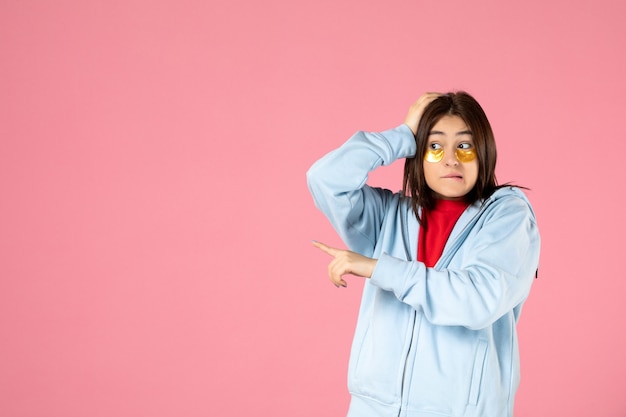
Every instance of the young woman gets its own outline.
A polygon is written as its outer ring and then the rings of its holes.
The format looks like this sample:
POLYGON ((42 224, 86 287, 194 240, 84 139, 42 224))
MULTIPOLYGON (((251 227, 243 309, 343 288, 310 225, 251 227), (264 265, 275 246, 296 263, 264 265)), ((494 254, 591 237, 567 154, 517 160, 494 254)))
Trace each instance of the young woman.
POLYGON ((518 188, 497 185, 495 174, 496 146, 488 119, 479 104, 466 92, 445 94, 427 93, 411 106, 404 123, 397 128, 379 133, 358 132, 344 144, 315 163, 307 173, 308 185, 317 206, 325 214, 350 250, 333 248, 318 242, 312 243, 333 258, 328 267, 330 279, 337 286, 347 286, 344 275, 350 274, 366 278, 349 364, 348 387, 352 395, 348 416, 473 417, 510 417, 519 380, 519 358, 516 324, 538 267, 540 239, 533 211, 525 195, 518 188), (369 171, 405 158, 403 190, 400 194, 366 185, 369 171))

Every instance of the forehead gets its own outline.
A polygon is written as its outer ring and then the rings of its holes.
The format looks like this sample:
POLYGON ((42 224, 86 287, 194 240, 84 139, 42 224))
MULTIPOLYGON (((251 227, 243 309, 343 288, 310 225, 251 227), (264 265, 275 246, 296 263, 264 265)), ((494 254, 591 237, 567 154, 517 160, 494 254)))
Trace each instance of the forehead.
POLYGON ((460 133, 469 133, 470 130, 462 118, 458 116, 454 115, 445 115, 439 119, 431 129, 430 134, 443 134, 448 136, 454 136, 460 133))

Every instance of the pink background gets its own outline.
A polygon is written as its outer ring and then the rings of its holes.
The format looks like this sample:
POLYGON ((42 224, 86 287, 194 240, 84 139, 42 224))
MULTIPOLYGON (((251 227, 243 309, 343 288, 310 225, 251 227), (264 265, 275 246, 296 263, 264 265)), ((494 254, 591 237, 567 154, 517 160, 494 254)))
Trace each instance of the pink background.
MULTIPOLYGON (((499 179, 529 186, 543 236, 541 268, 520 323, 522 378, 515 416, 626 416, 626 362, 624 241, 626 225, 621 204, 624 191, 626 64, 625 2, 621 1, 335 1, 31 1, 1 0, 0 17, 0 416, 341 416, 350 401, 345 386, 347 363, 362 282, 350 277, 348 290, 336 290, 326 278, 327 257, 310 246, 311 239, 341 245, 328 223, 314 207, 305 185, 305 172, 312 162, 359 130, 380 130, 400 124, 410 104, 424 91, 466 89, 480 101, 492 121, 499 147, 499 179)), ((401 163, 375 173, 373 184, 401 188, 401 163)))

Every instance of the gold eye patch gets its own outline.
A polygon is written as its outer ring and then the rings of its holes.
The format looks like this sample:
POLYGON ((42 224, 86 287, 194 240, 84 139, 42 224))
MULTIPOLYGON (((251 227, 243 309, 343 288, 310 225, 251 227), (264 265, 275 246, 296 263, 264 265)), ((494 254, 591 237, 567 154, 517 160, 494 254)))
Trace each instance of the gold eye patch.
MULTIPOLYGON (((467 149, 463 149, 457 148, 455 152, 457 158, 460 162, 465 163, 473 161, 477 156, 474 148, 467 149)), ((425 153, 424 160, 428 162, 435 163, 440 162, 443 158, 444 154, 444 150, 442 148, 436 149, 428 148, 425 153)))
POLYGON ((477 156, 474 148, 467 149, 463 149, 457 148, 455 152, 457 158, 460 162, 465 163, 473 161, 477 156))
POLYGON ((439 162, 443 159, 444 151, 442 148, 437 149, 433 149, 429 147, 426 151, 424 158, 425 161, 433 163, 439 162))

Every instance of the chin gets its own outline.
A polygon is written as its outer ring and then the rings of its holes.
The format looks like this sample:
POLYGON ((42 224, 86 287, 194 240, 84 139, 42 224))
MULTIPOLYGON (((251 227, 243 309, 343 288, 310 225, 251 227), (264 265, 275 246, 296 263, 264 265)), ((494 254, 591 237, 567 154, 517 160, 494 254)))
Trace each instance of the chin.
POLYGON ((445 194, 438 194, 435 196, 439 199, 444 200, 459 200, 463 199, 465 195, 458 196, 455 194, 451 195, 449 194, 443 195, 445 194))

